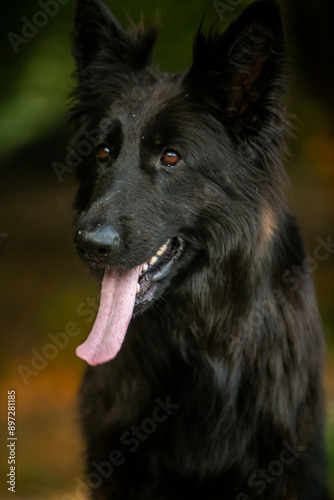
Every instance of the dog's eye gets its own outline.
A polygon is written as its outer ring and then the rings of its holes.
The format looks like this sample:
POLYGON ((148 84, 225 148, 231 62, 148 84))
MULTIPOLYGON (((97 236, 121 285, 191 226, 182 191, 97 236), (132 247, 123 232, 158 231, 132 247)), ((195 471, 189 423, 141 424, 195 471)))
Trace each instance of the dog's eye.
POLYGON ((162 165, 171 167, 175 166, 179 164, 181 160, 181 156, 179 153, 174 150, 166 150, 162 155, 160 160, 162 165))
POLYGON ((100 161, 107 161, 109 158, 111 150, 105 145, 99 145, 97 149, 97 156, 100 161))

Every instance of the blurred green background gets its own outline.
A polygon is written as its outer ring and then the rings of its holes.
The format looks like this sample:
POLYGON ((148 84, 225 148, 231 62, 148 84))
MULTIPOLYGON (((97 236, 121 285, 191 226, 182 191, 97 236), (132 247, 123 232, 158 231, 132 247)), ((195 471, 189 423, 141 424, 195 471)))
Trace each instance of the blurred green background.
MULTIPOLYGON (((74 69, 69 34, 72 28, 73 4, 71 0, 54 1, 59 9, 51 15, 41 15, 43 0, 18 0, 0 3, 0 23, 1 76, 0 83, 0 202, 1 206, 0 241, 2 345, 1 353, 1 390, 0 421, 3 439, 0 448, 0 475, 3 479, 8 472, 5 440, 7 425, 7 391, 15 388, 17 401, 17 498, 60 499, 66 492, 76 499, 77 480, 83 473, 82 446, 76 408, 76 394, 85 363, 75 357, 75 348, 88 334, 93 321, 83 310, 93 310, 98 291, 97 285, 76 256, 72 243, 72 207, 76 186, 74 173, 65 173, 60 183, 51 165, 55 160, 63 163, 72 132, 64 119, 70 92, 74 83, 70 76, 74 69), (71 321, 81 333, 69 339, 68 345, 44 350, 51 341, 48 335, 63 332, 71 321), (49 359, 38 357, 45 351, 49 359)), ((330 0, 286 0, 281 2, 285 19, 291 66, 291 88, 289 106, 293 114, 294 136, 290 141, 291 155, 285 164, 291 179, 289 198, 301 224, 311 257, 318 243, 317 238, 334 237, 334 28, 334 2, 330 0)), ((127 14, 138 23, 142 14, 147 21, 160 13, 161 33, 155 52, 155 64, 159 70, 174 71, 189 67, 191 61, 192 39, 205 11, 206 26, 219 19, 218 4, 223 29, 250 1, 207 2, 202 0, 134 0, 112 1, 106 1, 123 25, 128 25, 127 14)), ((327 260, 315 263, 314 277, 328 344, 325 380, 327 403, 327 441, 330 458, 331 486, 334 492, 334 322, 333 297, 334 255, 330 254, 327 260)), ((12 498, 3 481, 0 499, 12 498)))

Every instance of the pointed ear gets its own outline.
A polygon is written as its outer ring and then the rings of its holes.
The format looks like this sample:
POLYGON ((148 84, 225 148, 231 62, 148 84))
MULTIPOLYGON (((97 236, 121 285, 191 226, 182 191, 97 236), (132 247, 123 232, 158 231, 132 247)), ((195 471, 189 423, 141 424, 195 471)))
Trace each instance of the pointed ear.
POLYGON ((130 67, 134 70, 144 67, 150 64, 152 56, 152 51, 157 35, 157 28, 155 24, 150 30, 145 32, 142 26, 127 33, 123 29, 117 20, 101 0, 77 0, 75 10, 75 20, 74 31, 72 36, 73 42, 73 53, 77 63, 79 79, 84 79, 87 68, 100 68, 112 67, 124 71, 130 67))
POLYGON ((239 133, 246 128, 256 129, 261 122, 261 117, 280 100, 285 85, 283 74, 285 55, 285 47, 283 27, 279 8, 275 1, 269 0, 260 0, 250 5, 228 28, 223 35, 212 28, 207 38, 200 29, 197 35, 194 46, 194 57, 193 64, 186 78, 197 96, 203 95, 205 101, 219 119, 225 121, 239 133))

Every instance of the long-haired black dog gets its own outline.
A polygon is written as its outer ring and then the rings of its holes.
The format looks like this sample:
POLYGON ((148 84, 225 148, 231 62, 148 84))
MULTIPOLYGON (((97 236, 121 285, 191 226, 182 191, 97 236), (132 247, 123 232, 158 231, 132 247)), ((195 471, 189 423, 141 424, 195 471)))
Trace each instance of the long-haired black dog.
POLYGON ((93 153, 83 156, 78 171, 80 183, 77 200, 75 244, 83 260, 103 278, 99 311, 91 334, 76 352, 91 365, 86 374, 81 391, 81 411, 87 446, 87 489, 94 499, 135 499, 139 500, 214 499, 327 500, 322 432, 323 409, 321 384, 323 356, 323 340, 311 279, 305 272, 305 251, 294 219, 288 212, 284 192, 286 180, 282 164, 287 123, 282 102, 285 92, 285 45, 280 10, 275 2, 264 0, 253 3, 222 35, 215 26, 206 36, 200 28, 194 44, 193 64, 187 73, 159 74, 150 66, 152 49, 157 35, 156 26, 146 31, 141 27, 125 32, 101 0, 77 0, 73 41, 78 80, 71 116, 77 122, 76 144, 90 137, 93 153), (303 279, 297 279, 297 269, 303 269, 303 279))

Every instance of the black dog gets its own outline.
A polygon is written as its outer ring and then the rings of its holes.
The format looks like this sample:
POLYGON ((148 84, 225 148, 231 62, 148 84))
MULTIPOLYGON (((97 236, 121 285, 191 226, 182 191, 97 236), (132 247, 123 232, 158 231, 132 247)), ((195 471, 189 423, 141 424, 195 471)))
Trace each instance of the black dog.
POLYGON ((294 219, 288 212, 284 194, 286 178, 281 164, 287 123, 282 102, 285 92, 285 42, 278 4, 268 0, 253 3, 223 34, 213 27, 206 37, 201 28, 195 39, 193 64, 188 72, 170 75, 157 73, 149 66, 157 31, 155 26, 145 32, 142 27, 125 32, 101 0, 77 0, 73 41, 79 81, 71 116, 77 121, 77 144, 89 135, 94 144, 93 152, 82 160, 79 170, 75 246, 88 265, 103 277, 100 308, 92 333, 76 352, 91 365, 85 377, 81 393, 81 410, 87 446, 87 489, 95 499, 176 500, 244 499, 327 500, 322 432, 323 409, 321 384, 323 356, 323 339, 310 276, 296 283, 296 269, 304 267, 305 252, 294 219))

